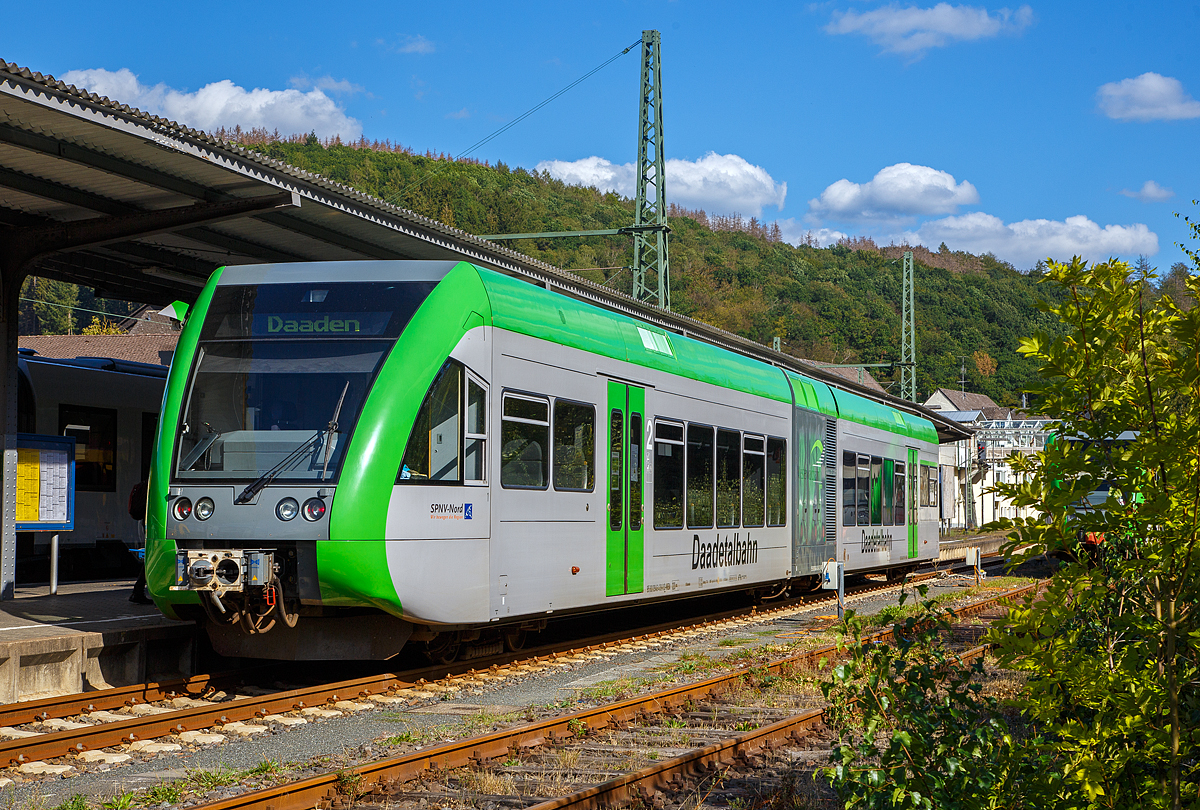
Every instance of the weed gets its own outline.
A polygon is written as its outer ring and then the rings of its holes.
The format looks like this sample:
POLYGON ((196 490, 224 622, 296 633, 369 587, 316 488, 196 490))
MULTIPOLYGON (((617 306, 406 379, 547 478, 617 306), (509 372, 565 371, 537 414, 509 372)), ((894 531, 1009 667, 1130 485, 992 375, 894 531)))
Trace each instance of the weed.
POLYGON ((141 798, 143 804, 160 804, 164 803, 175 804, 182 800, 184 791, 178 782, 162 782, 143 791, 141 798))
POLYGON ((102 803, 102 807, 106 810, 129 810, 134 806, 136 795, 132 792, 122 792, 115 795, 110 799, 102 803))
POLYGON ((667 728, 672 728, 676 729, 689 727, 685 719, 679 718, 666 718, 662 725, 667 728))
POLYGON ((554 754, 559 766, 565 769, 574 769, 578 764, 582 753, 580 749, 567 747, 558 749, 554 754))
POLYGON ((569 721, 568 724, 568 730, 577 737, 581 738, 587 735, 589 730, 586 723, 576 718, 569 721))
POLYGON ((348 797, 353 801, 361 795, 363 778, 361 774, 356 773, 352 770, 342 769, 337 772, 336 777, 336 791, 341 795, 348 797))
POLYGON ((718 646, 725 647, 738 647, 749 643, 753 640, 746 638, 726 638, 718 641, 718 646))
POLYGON ((208 770, 202 769, 194 769, 187 771, 186 784, 201 793, 209 792, 215 789, 233 784, 240 780, 240 773, 221 763, 216 768, 208 770))
POLYGON ((55 807, 54 810, 89 810, 89 803, 86 797, 81 794, 74 794, 73 796, 55 807))

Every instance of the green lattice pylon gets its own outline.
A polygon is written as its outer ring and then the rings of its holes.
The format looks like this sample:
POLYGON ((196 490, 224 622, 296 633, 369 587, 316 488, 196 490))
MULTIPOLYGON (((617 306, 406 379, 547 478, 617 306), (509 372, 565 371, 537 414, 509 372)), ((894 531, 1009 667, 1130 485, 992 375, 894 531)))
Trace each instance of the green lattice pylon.
POLYGON ((660 34, 658 30, 645 30, 642 36, 637 191, 635 206, 635 226, 656 225, 661 227, 634 233, 633 297, 656 304, 664 309, 670 310, 670 298, 667 219, 666 215, 662 117, 660 34))
POLYGON ((902 306, 902 318, 900 342, 900 397, 915 402, 917 399, 916 384, 915 312, 914 305, 914 285, 913 252, 905 251, 903 255, 902 306))

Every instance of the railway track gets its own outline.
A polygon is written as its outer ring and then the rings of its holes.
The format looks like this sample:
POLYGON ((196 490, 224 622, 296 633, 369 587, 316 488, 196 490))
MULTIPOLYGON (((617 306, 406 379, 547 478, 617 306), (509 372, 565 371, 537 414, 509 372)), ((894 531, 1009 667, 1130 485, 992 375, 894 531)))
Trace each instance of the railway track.
MULTIPOLYGON (((781 618, 836 599, 830 592, 819 592, 780 602, 766 609, 749 608, 726 611, 697 623, 670 623, 648 628, 634 636, 618 633, 539 647, 524 653, 510 653, 453 665, 440 665, 399 673, 388 673, 291 689, 234 686, 240 677, 258 674, 260 683, 286 672, 282 665, 270 665, 255 670, 110 689, 0 707, 0 767, 14 766, 25 775, 68 775, 76 771, 70 762, 46 763, 50 759, 76 758, 83 763, 119 764, 133 759, 181 749, 183 744, 216 744, 231 736, 250 736, 268 731, 273 723, 286 728, 311 720, 364 710, 383 704, 401 704, 546 669, 638 649, 638 645, 660 645, 743 624, 781 618), (217 688, 219 700, 209 699, 217 688)), ((848 600, 902 587, 906 584, 869 582, 846 591, 848 600)), ((908 583, 936 577, 940 572, 922 572, 909 578, 908 583)))
MULTIPOLYGON (((472 804, 488 803, 497 807, 576 808, 609 806, 633 797, 648 799, 658 790, 679 790, 738 761, 752 765, 756 757, 784 745, 805 745, 822 723, 822 711, 815 698, 806 706, 744 707, 728 696, 749 679, 779 678, 811 667, 822 657, 837 654, 835 645, 827 645, 752 668, 746 668, 650 694, 464 740, 449 742, 355 767, 243 794, 202 806, 204 810, 303 810, 316 807, 337 810, 358 806, 428 806, 430 799, 453 800, 467 782, 472 804), (559 795, 539 799, 521 789, 535 782, 526 776, 546 775, 552 757, 573 776, 559 795), (625 752, 646 751, 673 756, 634 758, 625 752), (692 721, 710 717, 714 722, 688 725, 692 721), (511 793, 495 789, 499 786, 517 788, 511 793), (579 754, 558 754, 573 747, 579 754)), ((1005 592, 954 610, 959 618, 978 614, 1037 589, 1036 584, 1005 592)), ((870 636, 880 642, 891 639, 891 629, 870 636)), ((979 646, 962 657, 983 655, 979 646)))

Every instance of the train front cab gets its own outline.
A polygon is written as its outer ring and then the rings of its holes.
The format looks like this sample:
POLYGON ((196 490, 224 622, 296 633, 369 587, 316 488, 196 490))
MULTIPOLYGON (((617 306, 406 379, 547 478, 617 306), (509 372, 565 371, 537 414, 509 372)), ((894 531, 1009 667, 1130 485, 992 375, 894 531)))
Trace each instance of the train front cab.
POLYGON ((450 262, 356 262, 226 268, 214 274, 201 294, 182 333, 166 391, 149 493, 147 575, 151 594, 167 615, 206 620, 215 646, 224 654, 287 658, 389 657, 402 647, 412 626, 394 620, 404 613, 389 571, 385 539, 388 506, 408 432, 430 383, 461 338, 489 314, 475 268, 450 262), (292 631, 303 620, 303 633, 292 631))

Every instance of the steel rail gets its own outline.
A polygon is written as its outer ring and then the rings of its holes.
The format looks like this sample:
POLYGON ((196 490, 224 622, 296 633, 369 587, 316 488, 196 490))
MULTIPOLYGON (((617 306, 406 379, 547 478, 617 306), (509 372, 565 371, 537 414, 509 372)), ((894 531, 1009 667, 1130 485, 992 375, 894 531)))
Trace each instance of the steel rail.
MULTIPOLYGON (((608 807, 625 800, 639 798, 649 802, 655 792, 667 787, 678 776, 693 775, 716 768, 733 760, 755 754, 764 749, 772 750, 791 742, 800 743, 803 738, 802 731, 823 723, 825 712, 824 708, 812 710, 760 727, 651 765, 632 773, 622 775, 587 789, 526 807, 525 810, 557 810, 608 807)), ((967 661, 983 655, 991 645, 983 645, 955 656, 960 660, 967 661)))
MULTIPOLYGON (((807 594, 761 610, 756 607, 726 610, 694 623, 669 622, 645 628, 635 636, 619 631, 588 639, 585 646, 572 639, 523 651, 467 661, 452 665, 437 665, 401 673, 386 673, 193 708, 99 724, 91 728, 47 733, 13 740, 0 740, 0 767, 205 728, 220 723, 258 719, 266 715, 322 705, 340 700, 378 695, 440 679, 489 674, 487 669, 477 671, 476 666, 496 668, 514 665, 553 665, 559 657, 588 653, 614 646, 652 640, 681 632, 701 631, 734 619, 770 619, 773 614, 834 600, 834 595, 807 594)), ((161 700, 176 696, 195 696, 219 677, 226 682, 240 673, 223 673, 160 683, 142 684, 0 706, 0 725, 8 726, 161 700), (187 687, 201 687, 198 693, 187 687)), ((854 589, 846 596, 856 596, 902 586, 906 583, 874 583, 854 589)), ((937 576, 937 572, 926 572, 913 577, 921 579, 937 576)), ((268 672, 280 665, 268 665, 268 672)))
MULTIPOLYGON (((328 807, 338 795, 338 787, 349 777, 361 786, 376 786, 383 789, 416 779, 425 773, 483 764, 490 761, 515 755, 548 742, 558 742, 576 737, 578 729, 596 730, 631 722, 645 715, 671 710, 722 691, 729 685, 753 671, 781 674, 797 666, 837 653, 837 644, 824 646, 778 660, 761 667, 746 667, 701 681, 675 687, 652 694, 552 718, 515 728, 448 743, 369 763, 338 773, 327 773, 198 806, 194 810, 304 810, 315 807, 328 807)), ((1034 590, 1041 584, 1037 583, 1008 591, 954 611, 956 616, 971 615, 1034 590)), ((868 636, 869 640, 884 641, 894 637, 890 629, 868 636)))

